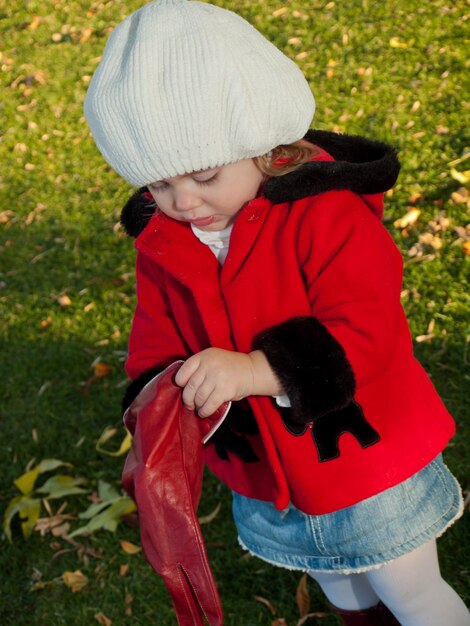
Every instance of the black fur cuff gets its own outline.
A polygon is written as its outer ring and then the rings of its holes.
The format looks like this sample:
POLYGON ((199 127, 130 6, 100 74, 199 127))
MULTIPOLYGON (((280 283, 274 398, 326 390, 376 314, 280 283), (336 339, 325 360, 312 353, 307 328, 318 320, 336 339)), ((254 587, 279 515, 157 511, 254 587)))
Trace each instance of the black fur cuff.
POLYGON ((319 321, 311 317, 295 317, 262 332, 255 339, 253 348, 262 350, 280 381, 291 403, 291 419, 300 424, 304 424, 331 412, 342 409, 349 405, 353 399, 356 385, 353 371, 342 347, 338 342, 319 321))
POLYGON ((140 392, 150 380, 163 371, 164 368, 160 366, 156 366, 146 370, 129 384, 121 401, 122 410, 123 414, 140 392))

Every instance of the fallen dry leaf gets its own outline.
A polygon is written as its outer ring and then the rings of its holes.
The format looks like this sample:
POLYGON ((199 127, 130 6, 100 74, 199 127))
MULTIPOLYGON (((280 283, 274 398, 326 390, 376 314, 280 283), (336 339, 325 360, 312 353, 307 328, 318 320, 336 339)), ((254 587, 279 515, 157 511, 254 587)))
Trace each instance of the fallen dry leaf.
POLYGON ((425 335, 420 335, 415 338, 416 342, 421 343, 425 342, 430 341, 435 337, 434 330, 435 324, 435 320, 432 318, 429 324, 425 335))
POLYGON ((138 546, 132 543, 125 540, 119 540, 119 542, 123 551, 128 554, 133 555, 138 553, 141 551, 141 547, 138 546))
POLYGON ((279 618, 273 621, 272 620, 271 626, 287 626, 287 624, 285 620, 285 618, 279 618))
POLYGON ((29 590, 32 592, 35 591, 42 590, 46 587, 46 583, 42 581, 38 581, 31 586, 29 590))
POLYGON ((94 375, 98 378, 102 378, 108 375, 109 375, 113 368, 111 365, 105 363, 99 362, 95 364, 94 369, 94 375))
POLYGON ((451 198, 454 203, 458 204, 462 203, 466 203, 469 199, 469 190, 464 187, 461 187, 461 188, 451 194, 451 198))
POLYGON ((70 523, 66 522, 62 524, 51 529, 51 534, 55 537, 67 538, 69 533, 70 527, 70 523))
POLYGON ((276 610, 273 606, 270 601, 263 597, 255 595, 254 599, 263 604, 269 609, 272 615, 276 615, 276 610))
POLYGON ((0 224, 5 224, 16 214, 11 210, 5 210, 0 212, 0 224))
POLYGON ((106 616, 106 615, 101 612, 99 612, 94 615, 95 620, 102 626, 111 626, 112 624, 112 620, 106 616))
POLYGON ((40 16, 35 15, 30 23, 27 28, 29 30, 35 30, 37 29, 39 25, 41 20, 40 16))
POLYGON ((311 602, 308 590, 307 583, 307 574, 305 573, 301 578, 297 587, 296 594, 296 599, 299 612, 301 618, 308 614, 310 610, 311 602))
POLYGON ((420 210, 415 208, 410 208, 404 216, 394 221, 393 225, 397 228, 403 229, 407 227, 415 224, 418 219, 421 212, 420 210))
POLYGON ((121 564, 119 568, 119 576, 122 577, 126 575, 129 569, 129 564, 121 564))
POLYGON ((41 328, 46 328, 52 324, 52 317, 49 315, 45 320, 41 320, 41 328))
POLYGON ((213 521, 220 511, 221 507, 221 502, 219 502, 215 508, 211 513, 206 516, 199 517, 198 520, 200 525, 209 523, 213 521))
POLYGON ((74 593, 82 590, 88 583, 88 579, 79 569, 74 572, 67 571, 63 573, 62 578, 63 583, 73 591, 74 593))
POLYGON ((327 617, 329 613, 319 611, 315 612, 309 613, 303 617, 298 621, 296 626, 302 626, 311 618, 320 618, 327 617))
POLYGON ((58 296, 57 301, 62 308, 65 308, 71 305, 73 303, 72 302, 69 296, 65 294, 61 294, 63 295, 58 296))
POLYGON ((438 250, 442 248, 443 243, 441 238, 434 234, 429 232, 419 234, 419 242, 424 245, 432 247, 434 250, 438 250))
POLYGON ((59 528, 63 525, 66 520, 70 520, 75 519, 73 515, 54 515, 51 517, 40 517, 34 526, 34 530, 37 530, 42 538, 55 528, 59 528))
POLYGON ((95 29, 88 27, 84 29, 83 29, 82 33, 80 37, 80 43, 82 44, 88 41, 93 33, 95 29))

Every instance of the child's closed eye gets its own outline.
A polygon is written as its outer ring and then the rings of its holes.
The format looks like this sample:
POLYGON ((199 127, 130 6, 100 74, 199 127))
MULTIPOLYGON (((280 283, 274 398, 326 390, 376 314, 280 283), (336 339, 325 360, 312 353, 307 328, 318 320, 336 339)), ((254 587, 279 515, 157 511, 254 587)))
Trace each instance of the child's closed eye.
MULTIPOLYGON (((220 172, 216 172, 216 173, 208 178, 204 179, 200 179, 192 176, 192 178, 197 184, 203 186, 212 184, 217 181, 220 172)), ((170 188, 170 183, 163 181, 159 181, 161 182, 150 184, 149 188, 152 192, 157 193, 166 189, 170 188)))
POLYGON ((210 177, 210 178, 202 180, 195 178, 194 179, 198 184, 203 185, 209 185, 215 183, 218 178, 218 173, 219 175, 218 171, 217 173, 210 177))

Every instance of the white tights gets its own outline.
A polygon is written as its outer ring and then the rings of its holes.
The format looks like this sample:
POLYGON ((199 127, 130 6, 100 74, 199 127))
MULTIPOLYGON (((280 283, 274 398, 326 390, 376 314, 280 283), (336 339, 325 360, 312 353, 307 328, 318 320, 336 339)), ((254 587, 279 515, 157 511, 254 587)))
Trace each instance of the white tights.
POLYGON ((309 572, 310 576, 319 584, 329 601, 336 607, 347 610, 358 610, 372 607, 381 600, 389 609, 403 626, 470 626, 470 614, 460 597, 456 593, 442 578, 440 573, 437 554, 436 542, 433 540, 419 548, 374 570, 358 574, 342 574, 309 572))

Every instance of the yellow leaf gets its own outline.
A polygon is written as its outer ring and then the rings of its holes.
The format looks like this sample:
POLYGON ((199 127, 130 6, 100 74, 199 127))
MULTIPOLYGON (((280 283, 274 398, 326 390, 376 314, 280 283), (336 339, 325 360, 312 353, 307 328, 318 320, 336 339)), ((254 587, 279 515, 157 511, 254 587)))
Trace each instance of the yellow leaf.
POLYGON ((408 47, 407 43, 400 41, 398 37, 392 37, 389 42, 390 46, 393 48, 406 48, 408 47))
POLYGON ((39 476, 40 470, 39 466, 37 466, 24 474, 14 481, 15 486, 25 495, 29 494, 33 491, 34 485, 38 476, 39 476))
POLYGON ((421 212, 420 210, 414 208, 409 210, 406 214, 394 222, 394 226, 397 228, 402 228, 402 229, 415 224, 421 212))
POLYGON ((120 445, 119 449, 115 451, 111 451, 103 448, 103 444, 104 444, 115 435, 118 433, 118 429, 114 427, 106 427, 102 433, 97 441, 96 446, 96 450, 103 454, 116 457, 121 456, 127 452, 130 448, 132 444, 132 437, 130 433, 126 429, 125 435, 120 445))
POLYGON ((74 571, 76 572, 67 571, 63 573, 62 578, 63 583, 68 587, 75 593, 81 591, 88 583, 88 578, 79 570, 74 571))
POLYGON ((273 11, 272 15, 275 17, 281 16, 286 14, 290 10, 286 7, 283 7, 274 11, 273 11))
POLYGON ((94 615, 95 620, 102 626, 111 626, 112 624, 112 620, 106 616, 101 612, 99 612, 94 615))
POLYGON ((467 185, 470 181, 470 170, 469 170, 462 172, 457 171, 454 167, 450 171, 452 177, 456 180, 463 185, 467 185))
POLYGON ((466 256, 470 256, 470 241, 467 241, 463 243, 462 248, 463 251, 466 256))
POLYGON ((133 555, 138 553, 141 551, 140 547, 132 543, 125 540, 120 540, 119 542, 123 551, 128 554, 133 555))
POLYGON ((18 515, 21 521, 21 527, 24 538, 28 539, 39 517, 41 505, 41 500, 31 498, 25 495, 15 497, 10 501, 4 514, 3 529, 10 542, 12 541, 11 528, 11 521, 18 515))
POLYGON ((300 617, 304 617, 310 610, 311 602, 308 590, 307 583, 307 574, 304 574, 301 578, 297 587, 296 594, 296 598, 297 604, 299 611, 300 617))

